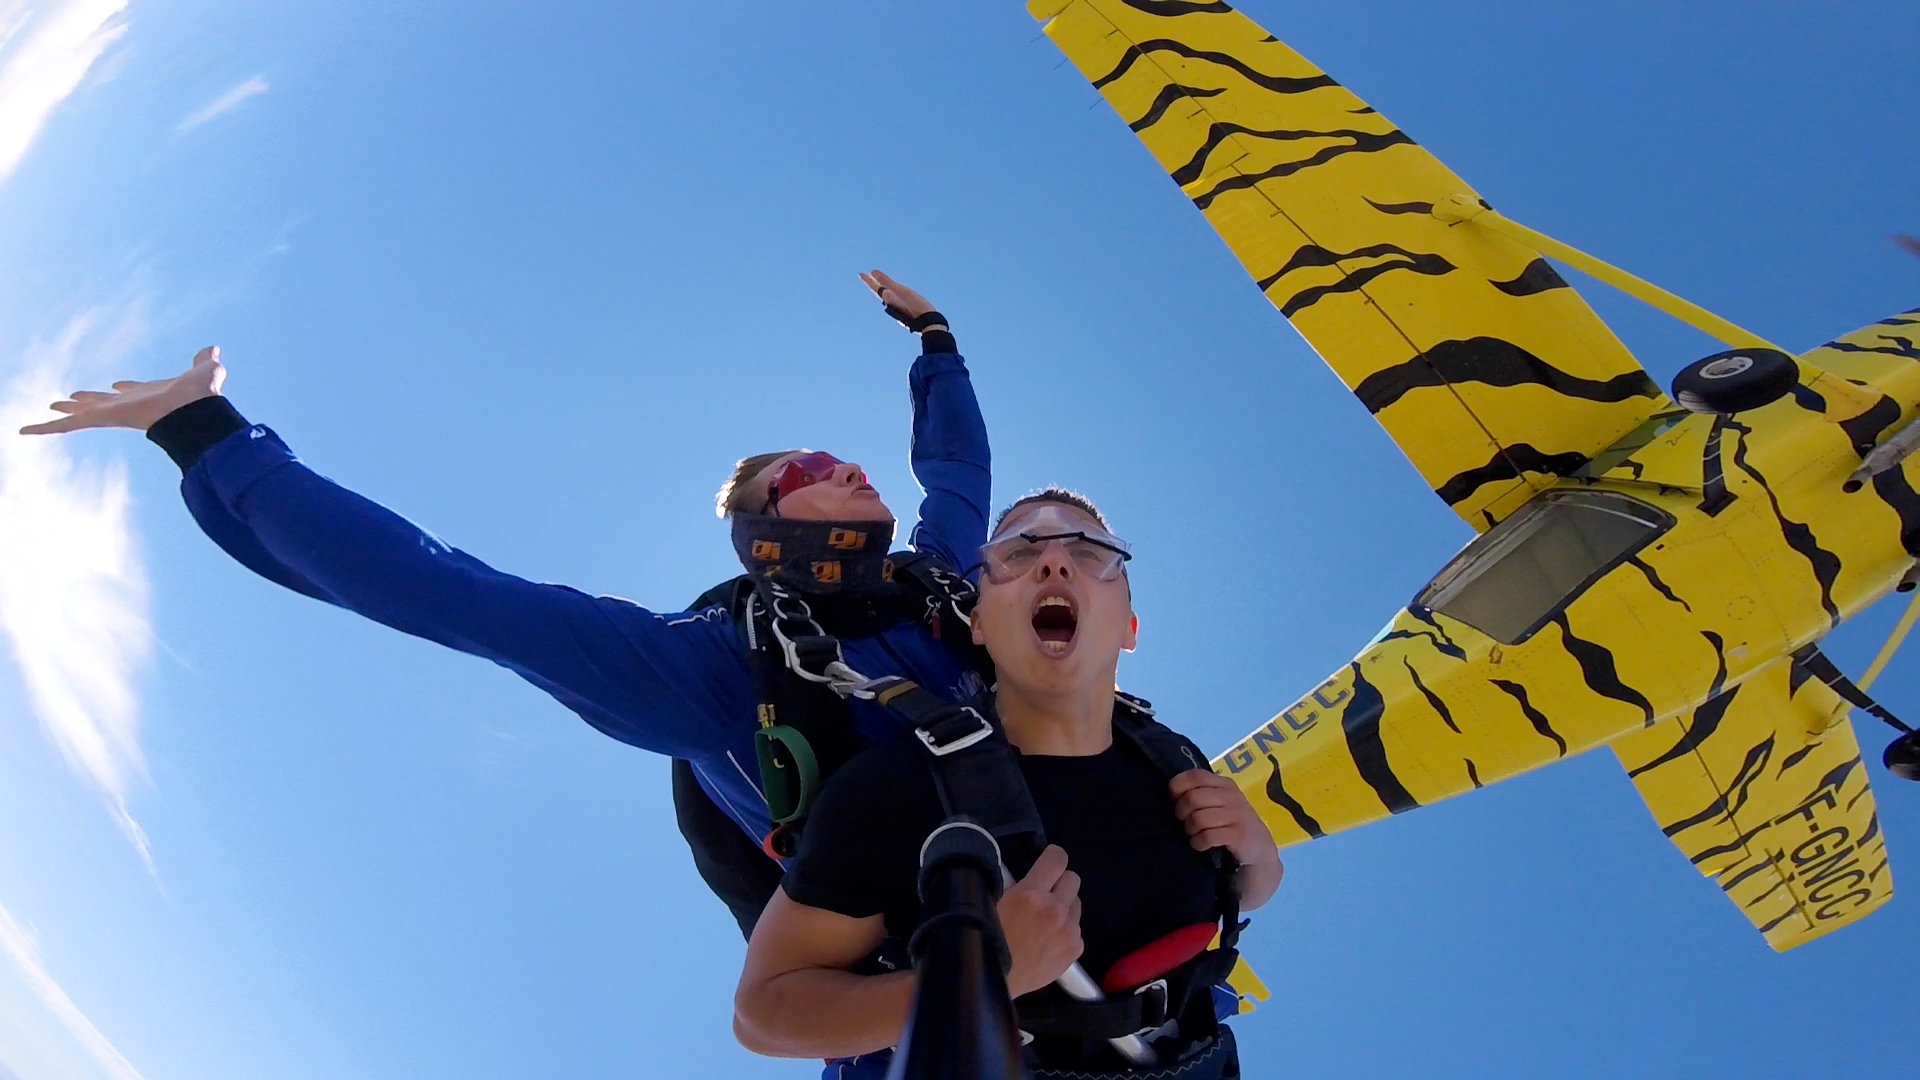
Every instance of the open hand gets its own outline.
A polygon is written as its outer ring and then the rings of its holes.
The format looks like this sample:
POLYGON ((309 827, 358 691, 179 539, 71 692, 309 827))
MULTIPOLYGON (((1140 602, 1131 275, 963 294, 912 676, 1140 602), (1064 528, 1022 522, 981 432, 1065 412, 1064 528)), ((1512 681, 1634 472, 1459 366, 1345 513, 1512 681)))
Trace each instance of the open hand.
POLYGON ((934 305, 912 289, 898 282, 878 269, 858 275, 864 283, 881 300, 889 315, 904 324, 921 315, 935 310, 934 305))
POLYGON ((21 428, 19 433, 29 435, 54 434, 93 428, 124 428, 145 431, 163 417, 191 401, 218 395, 226 374, 215 345, 196 352, 189 371, 170 379, 143 382, 131 381, 114 382, 111 392, 75 391, 70 398, 51 404, 51 410, 65 415, 61 418, 21 428))
POLYGON ((1079 875, 1067 869, 1068 857, 1061 847, 1049 845, 1023 879, 1007 887, 996 908, 1013 966, 1007 977, 1010 994, 1015 998, 1047 986, 1059 978, 1083 951, 1080 923, 1079 875))

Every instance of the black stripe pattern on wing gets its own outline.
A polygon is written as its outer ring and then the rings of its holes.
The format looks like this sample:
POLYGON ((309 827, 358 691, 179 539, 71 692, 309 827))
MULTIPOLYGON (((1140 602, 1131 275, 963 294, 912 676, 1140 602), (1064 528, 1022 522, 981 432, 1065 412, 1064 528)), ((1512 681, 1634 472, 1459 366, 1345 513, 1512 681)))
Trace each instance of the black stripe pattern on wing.
POLYGON ((1558 748, 1558 756, 1564 757, 1568 749, 1567 743, 1552 727, 1547 717, 1532 705, 1524 686, 1510 681, 1495 679, 1491 683, 1508 694, 1516 700, 1523 714, 1537 733, 1552 740, 1558 748))
POLYGON ((1211 126, 1205 143, 1190 161, 1170 174, 1183 187, 1204 175, 1205 165, 1214 148, 1233 134, 1278 141, 1313 139, 1345 140, 1345 145, 1326 146, 1305 158, 1280 163, 1255 173, 1234 173, 1191 199, 1197 208, 1204 211, 1219 197, 1234 191, 1252 187, 1266 180, 1281 178, 1352 153, 1376 153, 1398 145, 1415 145, 1411 138, 1397 129, 1382 133, 1343 129, 1330 131, 1266 130, 1249 129, 1241 125, 1217 123, 1211 126))
POLYGON ((1234 10, 1221 0, 1206 2, 1199 0, 1120 0, 1124 5, 1145 13, 1160 17, 1176 17, 1185 15, 1210 13, 1231 14, 1234 10))
POLYGON ((1862 710, 1901 731, 1912 731, 1912 728, 1871 697, 1849 678, 1813 643, 1791 653, 1793 667, 1803 669, 1815 679, 1825 685, 1851 706, 1862 710))
POLYGON ((1550 620, 1561 630, 1563 648, 1576 660, 1588 688, 1598 695, 1636 707, 1643 712, 1645 726, 1651 727, 1655 721, 1655 713, 1650 701, 1641 693, 1625 683, 1619 676, 1614 656, 1611 651, 1598 643, 1578 637, 1571 629, 1568 615, 1563 610, 1550 620))
POLYGON ((1789 668, 1789 699, 1797 694, 1800 688, 1804 684, 1813 676, 1804 666, 1797 664, 1791 664, 1789 668))
POLYGON ((1589 461, 1588 455, 1576 452, 1546 454, 1525 443, 1519 443, 1498 449, 1486 465, 1463 471, 1446 481, 1436 492, 1448 505, 1456 505, 1470 497, 1485 484, 1518 478, 1522 472, 1535 472, 1565 477, 1576 472, 1589 461))
POLYGON ((1713 645, 1719 658, 1717 674, 1707 700, 1696 709, 1688 721, 1683 736, 1674 745, 1654 759, 1628 772, 1630 780, 1664 764, 1692 753, 1715 733, 1729 708, 1741 688, 1737 686, 1726 692, 1721 690, 1727 672, 1722 639, 1712 632, 1703 632, 1713 645))
POLYGON ((1380 729, 1386 703, 1379 690, 1365 680, 1358 661, 1348 665, 1353 681, 1350 700, 1343 711, 1342 724, 1349 750, 1362 778, 1375 792, 1389 811, 1396 814, 1416 808, 1420 805, 1394 773, 1388 760, 1380 729))
POLYGON ((1444 654, 1463 661, 1467 658, 1464 649, 1452 641, 1444 628, 1429 609, 1418 605, 1408 607, 1408 613, 1418 620, 1432 628, 1436 639, 1436 648, 1444 654))
POLYGON ((1283 786, 1280 773, 1280 764, 1274 755, 1266 755, 1272 766, 1272 771, 1266 783, 1265 792, 1268 800, 1287 811, 1296 824, 1312 838, 1318 839, 1325 835, 1323 828, 1283 786))
POLYGON ((1231 69, 1250 82, 1272 92, 1289 94, 1338 85, 1331 77, 1324 74, 1305 77, 1293 77, 1269 75, 1248 67, 1244 62, 1229 54, 1196 49, 1186 43, 1170 39, 1153 39, 1128 47, 1113 70, 1093 81, 1092 87, 1100 89, 1120 78, 1148 53, 1171 52, 1187 58, 1205 61, 1231 69))
POLYGON ((1430 215, 1434 208, 1434 204, 1429 202, 1416 202, 1392 204, 1383 204, 1366 197, 1366 202, 1379 212, 1390 215, 1430 215))
POLYGON ((1788 389, 1796 405, 1804 410, 1818 414, 1824 414, 1827 408, 1827 402, 1824 396, 1803 384, 1795 383, 1788 389))
POLYGON ((1265 292, 1286 275, 1305 268, 1337 266, 1343 261, 1388 257, 1385 261, 1344 271, 1341 279, 1333 284, 1308 287, 1281 301, 1274 301, 1282 314, 1289 318, 1329 295, 1355 292, 1383 274, 1397 270, 1407 270, 1427 276, 1441 276, 1457 268, 1442 256, 1411 252, 1391 243, 1382 243, 1343 253, 1310 244, 1297 250, 1284 267, 1256 283, 1265 292))
POLYGON ((1394 630, 1384 635, 1380 641, 1404 639, 1424 638, 1431 642, 1436 651, 1463 662, 1466 658, 1465 650, 1451 640, 1445 631, 1426 609, 1416 605, 1408 608, 1408 613, 1429 626, 1431 630, 1394 630))
POLYGON ((1455 721, 1449 708, 1443 700, 1429 689, 1420 678, 1418 673, 1410 661, 1403 657, 1403 662, 1414 685, 1440 717, 1448 728, 1456 734, 1460 734, 1461 730, 1455 721))
POLYGON ((1776 773, 1776 778, 1798 763, 1815 750, 1824 745, 1823 741, 1814 741, 1789 755, 1782 761, 1776 773))
POLYGON ((1752 430, 1736 421, 1727 418, 1725 426, 1741 435, 1736 442, 1733 456, 1734 464, 1756 482, 1766 495, 1789 546, 1808 560, 1820 589, 1822 606, 1834 627, 1839 626, 1840 616, 1832 597, 1832 590, 1841 569, 1839 557, 1821 546, 1808 525, 1790 520, 1784 515, 1778 499, 1762 474, 1746 460, 1747 437, 1752 430))
POLYGON ((1628 563, 1641 571, 1653 588, 1669 601, 1679 604, 1688 612, 1692 612, 1690 605, 1674 593, 1661 578, 1653 567, 1642 560, 1637 554, 1626 559, 1628 563))
POLYGON ((1920 556, 1920 494, 1915 491, 1900 468, 1892 468, 1875 475, 1871 482, 1876 495, 1897 513, 1901 526, 1901 544, 1909 554, 1920 556))
POLYGON ((1480 779, 1474 762, 1470 759, 1463 759, 1470 781, 1476 790, 1483 788, 1485 785, 1480 779))
POLYGON ((1368 375, 1353 391, 1375 415, 1414 389, 1445 384, 1476 383, 1499 387, 1539 384, 1561 395, 1601 403, 1616 403, 1638 397, 1655 399, 1661 392, 1644 370, 1637 369, 1598 381, 1567 373, 1521 347, 1499 338, 1479 336, 1468 339, 1443 341, 1413 359, 1368 375))
POLYGON ((1759 927, 1759 931, 1763 934, 1770 932, 1795 915, 1799 913, 1799 907, 1795 905, 1779 916, 1759 927))
POLYGON ((1764 823, 1724 844, 1715 845, 1689 857, 1689 861, 1697 866, 1714 858, 1743 850, 1749 843, 1770 825, 1764 823))
MULTIPOLYGON (((1870 346, 1838 341, 1830 342, 1824 347, 1833 351, 1851 353, 1867 353, 1893 356, 1920 361, 1920 350, 1910 338, 1884 334, 1878 334, 1877 339, 1889 344, 1885 346, 1870 346)), ((1903 321, 1892 323, 1896 325, 1910 325, 1903 321)))
POLYGON ((1847 761, 1836 766, 1825 775, 1817 786, 1814 794, 1817 795, 1830 789, 1836 793, 1842 789, 1854 770, 1862 766, 1862 758, 1857 755, 1847 761))
POLYGON ((1840 422, 1838 426, 1846 433, 1856 451, 1863 457, 1872 450, 1880 434, 1897 422, 1903 412, 1900 406, 1891 396, 1882 395, 1874 405, 1857 416, 1840 422))
POLYGON ((1130 130, 1139 133, 1160 120, 1175 102, 1186 99, 1210 98, 1224 93, 1225 89, 1209 89, 1172 84, 1163 88, 1145 114, 1139 119, 1129 124, 1130 130))
POLYGON ((1732 878, 1721 883, 1720 887, 1725 891, 1729 892, 1750 877, 1770 867, 1777 865, 1779 855, 1770 855, 1765 858, 1742 870, 1732 878))
POLYGON ((1702 489, 1703 497, 1698 509, 1709 516, 1716 516, 1735 500, 1725 480, 1723 452, 1724 438, 1728 420, 1725 415, 1716 415, 1706 440, 1703 455, 1702 489))
MULTIPOLYGON (((1752 782, 1761 775, 1774 747, 1774 735, 1770 732, 1766 738, 1749 750, 1740 768, 1725 792, 1720 793, 1709 805, 1699 812, 1664 827, 1663 832, 1667 837, 1672 838, 1692 827, 1716 819, 1727 818, 1744 803, 1752 782)), ((1738 840, 1736 845, 1710 849, 1693 857, 1692 861, 1697 865, 1712 855, 1724 854, 1745 844, 1758 830, 1738 840)))
POLYGON ((1518 276, 1508 281, 1490 281, 1494 287, 1511 296, 1522 297, 1561 288, 1568 288, 1568 284, 1544 258, 1536 258, 1524 268, 1518 276))

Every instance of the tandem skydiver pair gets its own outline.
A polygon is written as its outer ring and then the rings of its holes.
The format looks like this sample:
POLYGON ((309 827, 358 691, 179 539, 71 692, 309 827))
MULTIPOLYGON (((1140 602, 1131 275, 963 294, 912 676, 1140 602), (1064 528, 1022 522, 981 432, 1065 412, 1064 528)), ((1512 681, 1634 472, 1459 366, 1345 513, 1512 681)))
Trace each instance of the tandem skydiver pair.
MULTIPOLYGON (((986 651, 994 689, 967 704, 921 705, 912 738, 889 739, 860 752, 823 788, 780 885, 754 931, 736 999, 735 1031, 744 1045, 764 1054, 827 1057, 832 1080, 880 1077, 906 1023, 916 990, 907 943, 932 915, 916 890, 924 842, 944 824, 964 820, 991 833, 1012 883, 998 903, 1019 1027, 1032 1038, 1024 1052, 1033 1076, 1162 1076, 1201 1080, 1240 1076, 1232 1033, 1221 1021, 1238 1003, 1218 990, 1236 961, 1241 912, 1267 902, 1283 872, 1273 838, 1234 782, 1209 770, 1197 746, 1156 721, 1148 703, 1115 691, 1119 653, 1134 648, 1138 626, 1125 567, 1130 554, 1092 503, 1070 492, 1050 488, 1014 503, 983 550, 977 601, 968 612, 967 639, 986 651)), ((916 696, 892 678, 864 686, 882 700, 916 696)))
MULTIPOLYGON (((270 428, 249 423, 220 393, 225 374, 216 349, 203 349, 183 376, 151 383, 116 383, 112 393, 81 392, 53 407, 65 417, 23 430, 32 435, 110 426, 143 430, 183 468, 183 496, 201 529, 237 561, 280 585, 514 670, 611 737, 677 758, 675 802, 701 871, 748 931, 780 879, 777 858, 792 851, 818 784, 866 744, 886 741, 949 705, 978 699, 989 663, 967 627, 976 593, 971 580, 985 536, 991 466, 985 430, 966 367, 943 318, 915 292, 877 272, 862 277, 894 317, 922 336, 922 352, 909 374, 914 408, 911 464, 925 491, 909 552, 888 554, 894 518, 857 464, 796 450, 742 459, 720 497, 747 574, 715 590, 690 610, 671 614, 505 574, 308 469, 270 428), (925 696, 895 695, 892 707, 858 688, 883 677, 913 684, 925 696), (775 790, 754 776, 809 773, 810 779, 775 790)), ((1123 894, 1143 862, 1118 863, 1100 895, 1123 894)), ((1173 798, 1162 775, 1148 799, 1170 823, 1173 798)), ((1042 813, 1038 820, 1063 838, 1075 831, 1042 813)), ((1125 920, 1102 900, 1092 918, 1125 920)), ((1044 807, 1051 785, 1042 782, 1032 796, 1044 807)))

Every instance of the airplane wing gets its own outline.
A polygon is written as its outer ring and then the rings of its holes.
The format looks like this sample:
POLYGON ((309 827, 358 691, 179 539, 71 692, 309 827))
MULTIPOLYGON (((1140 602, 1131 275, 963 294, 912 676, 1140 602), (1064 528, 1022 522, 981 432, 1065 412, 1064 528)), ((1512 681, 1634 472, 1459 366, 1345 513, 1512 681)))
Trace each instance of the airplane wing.
POLYGON ((1379 421, 1439 496, 1482 532, 1560 476, 1569 474, 1666 404, 1659 390, 1613 333, 1537 252, 1484 230, 1449 226, 1430 214, 1435 202, 1473 190, 1375 110, 1225 3, 1190 0, 1029 0, 1028 9, 1209 220, 1266 295, 1379 421))
POLYGON ((1803 679, 1785 660, 1713 698, 1692 712, 1614 741, 1611 745, 1662 829, 1693 864, 1720 887, 1777 951, 1791 949, 1864 917, 1892 898, 1886 847, 1858 743, 1839 696, 1816 679, 1803 679))

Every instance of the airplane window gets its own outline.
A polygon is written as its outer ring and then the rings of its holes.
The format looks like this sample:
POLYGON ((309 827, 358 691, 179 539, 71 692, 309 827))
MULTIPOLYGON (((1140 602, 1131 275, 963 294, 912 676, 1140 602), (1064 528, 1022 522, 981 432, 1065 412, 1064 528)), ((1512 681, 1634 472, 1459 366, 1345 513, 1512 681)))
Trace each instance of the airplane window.
POLYGON ((1663 511, 1623 495, 1600 491, 1563 491, 1543 495, 1469 544, 1422 593, 1415 603, 1464 622, 1506 645, 1524 641, 1595 581, 1670 528, 1674 519, 1663 511))

